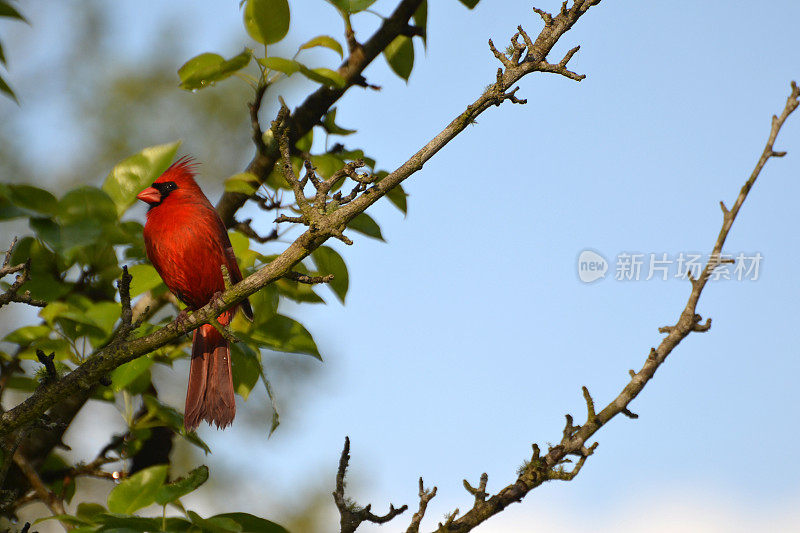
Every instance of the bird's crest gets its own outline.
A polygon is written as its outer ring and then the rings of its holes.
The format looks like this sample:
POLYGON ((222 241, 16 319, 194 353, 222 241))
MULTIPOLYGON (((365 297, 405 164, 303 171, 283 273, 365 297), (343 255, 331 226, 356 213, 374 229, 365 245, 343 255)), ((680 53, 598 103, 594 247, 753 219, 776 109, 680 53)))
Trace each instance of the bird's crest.
POLYGON ((196 169, 199 164, 192 156, 185 155, 173 163, 160 177, 156 179, 154 183, 158 183, 171 181, 176 182, 179 186, 185 182, 194 183, 194 178, 196 174, 196 169))

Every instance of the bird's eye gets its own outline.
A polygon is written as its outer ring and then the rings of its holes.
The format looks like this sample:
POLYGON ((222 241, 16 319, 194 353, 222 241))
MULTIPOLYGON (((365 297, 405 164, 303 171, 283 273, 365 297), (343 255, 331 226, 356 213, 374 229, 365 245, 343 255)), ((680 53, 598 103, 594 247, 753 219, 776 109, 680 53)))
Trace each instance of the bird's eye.
POLYGON ((156 189, 160 192, 162 196, 162 201, 171 192, 178 188, 176 183, 172 181, 167 182, 157 182, 152 184, 152 187, 156 189))

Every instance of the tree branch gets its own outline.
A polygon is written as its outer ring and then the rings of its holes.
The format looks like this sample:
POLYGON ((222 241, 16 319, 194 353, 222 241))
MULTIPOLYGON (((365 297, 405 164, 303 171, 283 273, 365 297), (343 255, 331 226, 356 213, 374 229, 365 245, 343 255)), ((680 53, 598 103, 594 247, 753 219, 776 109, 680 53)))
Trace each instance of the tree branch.
POLYGON ((16 265, 9 265, 13 251, 18 239, 15 237, 5 255, 2 266, 0 269, 0 278, 16 273, 17 275, 14 281, 4 293, 0 294, 0 308, 12 302, 19 303, 23 303, 37 307, 45 307, 47 302, 37 299, 33 299, 29 291, 27 291, 21 295, 17 293, 24 283, 30 280, 30 259, 24 263, 16 265))
POLYGON ((336 478, 336 490, 332 493, 341 517, 340 521, 341 529, 341 533, 353 533, 364 521, 379 524, 387 522, 408 509, 407 504, 397 509, 391 504, 388 514, 381 516, 377 516, 371 512, 371 504, 362 508, 345 496, 345 477, 350 455, 349 456, 350 444, 349 437, 346 437, 344 447, 340 458, 338 471, 336 478))

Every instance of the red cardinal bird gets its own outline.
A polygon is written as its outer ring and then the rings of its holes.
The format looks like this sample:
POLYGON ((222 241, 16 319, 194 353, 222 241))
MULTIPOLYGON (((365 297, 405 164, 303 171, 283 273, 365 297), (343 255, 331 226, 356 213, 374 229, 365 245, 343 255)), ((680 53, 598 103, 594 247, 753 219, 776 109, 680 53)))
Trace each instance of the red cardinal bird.
MULTIPOLYGON (((183 157, 173 164, 150 186, 137 195, 138 199, 150 205, 143 234, 148 257, 171 292, 192 310, 200 309, 226 287, 220 265, 225 265, 233 283, 241 281, 242 277, 225 227, 214 208, 195 181, 194 163, 190 157, 183 157)), ((194 331, 191 362, 185 409, 184 424, 187 430, 195 430, 202 419, 219 427, 224 428, 232 423, 235 415, 235 403, 231 369, 230 349, 227 340, 212 326, 207 323, 194 331)), ((237 307, 220 314, 218 320, 221 325, 229 324, 237 307)), ((253 313, 249 301, 245 300, 239 306, 248 318, 252 319, 253 313)))

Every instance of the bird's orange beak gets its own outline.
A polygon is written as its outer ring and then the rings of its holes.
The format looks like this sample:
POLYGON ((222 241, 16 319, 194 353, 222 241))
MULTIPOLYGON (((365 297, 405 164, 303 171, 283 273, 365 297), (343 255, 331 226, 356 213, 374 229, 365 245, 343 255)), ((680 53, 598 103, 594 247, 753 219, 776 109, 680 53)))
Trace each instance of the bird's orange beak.
POLYGON ((162 199, 161 194, 158 190, 153 187, 148 187, 141 192, 137 195, 137 199, 142 201, 148 204, 153 205, 160 203, 162 199))

